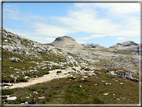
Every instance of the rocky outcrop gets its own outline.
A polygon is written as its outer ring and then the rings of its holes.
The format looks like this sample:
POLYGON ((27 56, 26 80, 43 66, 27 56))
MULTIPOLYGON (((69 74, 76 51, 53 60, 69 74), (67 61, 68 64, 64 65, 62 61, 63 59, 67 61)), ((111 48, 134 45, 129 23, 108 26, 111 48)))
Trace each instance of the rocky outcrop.
POLYGON ((74 66, 78 66, 78 62, 76 61, 75 60, 72 56, 67 56, 66 60, 68 65, 69 64, 70 64, 74 66))
POLYGON ((52 43, 55 47, 56 46, 66 48, 75 48, 79 49, 83 48, 83 46, 79 44, 75 41, 76 40, 68 36, 62 36, 64 37, 59 37, 55 39, 52 43))
POLYGON ((121 43, 116 43, 118 44, 108 47, 111 48, 121 50, 127 50, 127 51, 136 53, 140 55, 140 51, 142 51, 140 49, 142 46, 141 44, 138 44, 132 41, 128 41, 121 43))
MULTIPOLYGON (((105 73, 107 73, 111 75, 116 76, 122 78, 124 78, 137 82, 141 81, 140 80, 136 78, 133 78, 131 73, 126 72, 124 73, 117 74, 116 71, 105 71, 105 73)), ((117 70, 117 72, 118 72, 118 71, 117 70)))
POLYGON ((95 44, 91 43, 93 44, 82 44, 82 46, 89 48, 93 48, 104 49, 105 47, 98 45, 100 44, 95 44))
POLYGON ((133 47, 138 46, 138 44, 132 41, 127 41, 122 43, 118 43, 115 45, 109 47, 112 48, 123 50, 128 48, 132 48, 133 47))
POLYGON ((16 34, 9 32, 4 29, 3 30, 3 46, 2 48, 8 51, 20 54, 23 54, 33 57, 41 58, 40 53, 54 54, 58 54, 59 52, 54 46, 43 44, 27 39, 16 34))

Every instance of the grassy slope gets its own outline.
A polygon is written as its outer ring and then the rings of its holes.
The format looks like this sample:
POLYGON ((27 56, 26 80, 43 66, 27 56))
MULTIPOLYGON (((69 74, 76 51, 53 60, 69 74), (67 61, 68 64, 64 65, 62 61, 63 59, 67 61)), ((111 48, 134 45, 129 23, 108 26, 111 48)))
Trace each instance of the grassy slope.
MULTIPOLYGON (((3 51, 3 77, 2 81, 5 82, 14 82, 14 79, 10 77, 11 74, 15 76, 19 76, 17 80, 17 82, 25 82, 28 80, 24 79, 24 76, 27 76, 31 77, 31 78, 39 76, 37 77, 39 77, 45 74, 48 74, 49 69, 50 70, 47 65, 48 63, 49 62, 44 63, 47 64, 43 67, 47 67, 46 69, 42 69, 42 67, 38 68, 39 64, 33 63, 29 63, 32 61, 33 61, 37 62, 42 63, 42 62, 44 58, 44 62, 45 61, 64 62, 65 60, 65 58, 64 57, 59 55, 57 56, 56 56, 53 54, 40 53, 40 54, 42 57, 42 59, 40 59, 24 55, 25 54, 18 54, 14 53, 4 50, 3 51), (12 62, 8 59, 12 57, 16 57, 22 60, 19 62, 12 62), (33 72, 35 73, 29 72, 27 71, 32 70, 34 70, 35 68, 40 72, 33 72), (25 75, 22 74, 22 71, 25 71, 26 72, 25 75), (18 70, 13 70, 15 69, 20 69, 18 70), (9 68, 12 67, 14 68, 9 68), (15 73, 18 72, 20 73, 15 73)), ((51 70, 54 69, 61 68, 58 66, 52 66, 51 70)))
MULTIPOLYGON (((31 86, 25 88, 21 88, 9 90, 3 90, 3 95, 5 95, 16 96, 18 99, 14 101, 7 101, 4 97, 2 101, 3 102, 10 104, 20 104, 25 102, 26 100, 28 103, 41 104, 72 104, 138 104, 139 102, 139 84, 135 82, 128 80, 112 76, 104 73, 103 71, 106 70, 115 70, 113 69, 103 69, 105 70, 96 71, 101 73, 100 75, 96 76, 89 77, 89 78, 84 80, 80 80, 80 75, 73 74, 77 76, 77 81, 75 81, 75 79, 70 78, 71 80, 70 82, 69 78, 56 79, 52 81, 46 83, 42 83, 31 86), (109 83, 112 83, 112 85, 105 86, 103 82, 100 81, 104 80, 109 83), (43 96, 46 98, 39 100, 38 97, 42 97, 43 96), (37 94, 33 93, 33 91, 37 91, 39 93, 37 94), (108 93, 108 95, 106 96, 102 94, 104 93, 108 93), (113 81, 114 78, 118 79, 118 81, 113 81), (120 96, 121 97, 125 97, 125 99, 120 98, 120 96), (121 85, 120 84, 121 82, 125 84, 121 85), (97 83, 97 86, 93 85, 97 83), (117 95, 115 96, 115 98, 113 94, 117 95), (24 98, 26 97, 31 97, 29 98, 24 98), (121 99, 119 100, 116 99, 119 98, 121 99), (78 86, 82 85, 82 87, 78 86)), ((28 71, 34 68, 38 65, 34 63, 30 63, 30 61, 35 61, 41 63, 43 60, 48 61, 60 62, 60 61, 64 62, 65 58, 62 56, 56 56, 53 54, 40 53, 41 58, 43 59, 39 59, 32 57, 18 54, 10 52, 3 50, 3 81, 6 80, 6 82, 14 82, 14 80, 8 76, 11 74, 20 76, 19 80, 16 82, 28 81, 24 79, 24 76, 34 77, 39 76, 46 74, 49 69, 44 69, 38 68, 36 69, 40 72, 32 74, 27 72, 28 71), (9 57, 10 58, 14 56, 24 60, 20 62, 13 62, 9 61, 9 57), (22 75, 21 71, 27 71, 26 75, 23 75, 22 75), (16 70, 13 69, 20 69, 19 73, 18 74, 16 70), (14 68, 8 68, 12 66, 14 68), (24 67, 25 69, 22 68, 24 67)), ((127 54, 131 53, 119 52, 121 51, 115 53, 127 54)), ((60 68, 55 66, 51 69, 60 68)), ((25 42, 24 40, 25 45, 27 44, 26 40, 25 42)), ((138 77, 138 74, 133 76, 138 77)), ((101 63, 107 63, 102 61, 101 63)), ((93 65, 96 66, 101 67, 98 65, 93 65)))
POLYGON ((138 104, 139 102, 139 84, 135 82, 129 80, 123 79, 106 74, 105 75, 102 71, 101 74, 102 75, 92 76, 84 80, 79 79, 82 77, 80 75, 74 74, 75 75, 77 79, 69 78, 56 79, 52 81, 38 84, 24 88, 15 89, 9 90, 4 90, 3 93, 5 92, 5 96, 8 92, 8 95, 11 91, 11 95, 9 96, 17 96, 18 99, 14 101, 6 101, 6 97, 4 100, 3 98, 3 102, 11 104, 20 104, 25 102, 26 100, 28 103, 35 104, 138 104), (106 86, 102 80, 107 81, 105 82, 110 83, 113 85, 108 85, 106 86), (41 97, 44 96, 44 99, 39 100, 38 97, 41 97), (33 91, 37 91, 39 93, 37 94, 33 93, 33 91), (113 79, 115 78, 119 80, 118 81, 114 81, 113 79), (108 93, 108 95, 103 95, 103 93, 108 93), (120 83, 125 83, 122 85, 120 85, 120 83), (124 97, 126 99, 124 99, 120 97, 124 97), (117 100, 118 97, 121 100, 117 100), (24 98, 26 97, 31 97, 29 98, 24 98), (114 96, 113 94, 115 94, 115 98, 114 96), (82 87, 79 86, 82 85, 82 87), (96 86, 94 85, 97 84, 96 86))

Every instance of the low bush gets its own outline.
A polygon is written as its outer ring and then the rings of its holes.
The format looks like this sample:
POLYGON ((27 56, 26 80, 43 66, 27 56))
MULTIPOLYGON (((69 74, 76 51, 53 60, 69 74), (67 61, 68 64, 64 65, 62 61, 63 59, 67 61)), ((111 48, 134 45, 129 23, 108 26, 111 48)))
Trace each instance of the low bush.
POLYGON ((2 90, 2 95, 9 95, 14 93, 14 91, 12 90, 2 90))
POLYGON ((63 71, 57 71, 57 73, 61 73, 63 71))

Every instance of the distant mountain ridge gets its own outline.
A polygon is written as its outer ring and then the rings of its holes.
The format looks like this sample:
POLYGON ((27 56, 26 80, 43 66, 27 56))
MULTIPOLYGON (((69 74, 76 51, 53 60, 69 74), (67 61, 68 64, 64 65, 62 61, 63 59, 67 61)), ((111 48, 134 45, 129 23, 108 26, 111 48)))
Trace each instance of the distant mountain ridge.
POLYGON ((109 47, 110 48, 121 50, 125 50, 138 53, 139 55, 140 53, 140 49, 142 46, 142 44, 138 44, 132 41, 126 41, 122 43, 118 43, 109 47))
POLYGON ((89 48, 102 48, 102 49, 106 47, 101 46, 98 44, 90 43, 92 44, 82 44, 82 46, 89 48))
POLYGON ((126 41, 122 43, 118 43, 114 45, 113 45, 109 47, 112 48, 122 49, 122 50, 129 47, 138 46, 138 44, 132 41, 126 41))

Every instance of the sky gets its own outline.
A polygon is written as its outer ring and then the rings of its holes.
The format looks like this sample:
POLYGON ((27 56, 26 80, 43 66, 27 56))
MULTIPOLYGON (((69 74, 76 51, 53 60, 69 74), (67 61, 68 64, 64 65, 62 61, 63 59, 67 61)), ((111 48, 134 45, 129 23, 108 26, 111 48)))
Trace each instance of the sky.
POLYGON ((42 43, 50 43, 54 41, 57 37, 66 35, 71 37, 75 39, 78 43, 83 44, 88 44, 92 43, 107 47, 111 46, 115 44, 120 43, 127 41, 133 41, 137 43, 140 43, 140 4, 138 3, 3 3, 3 26, 6 30, 35 41, 42 43))

